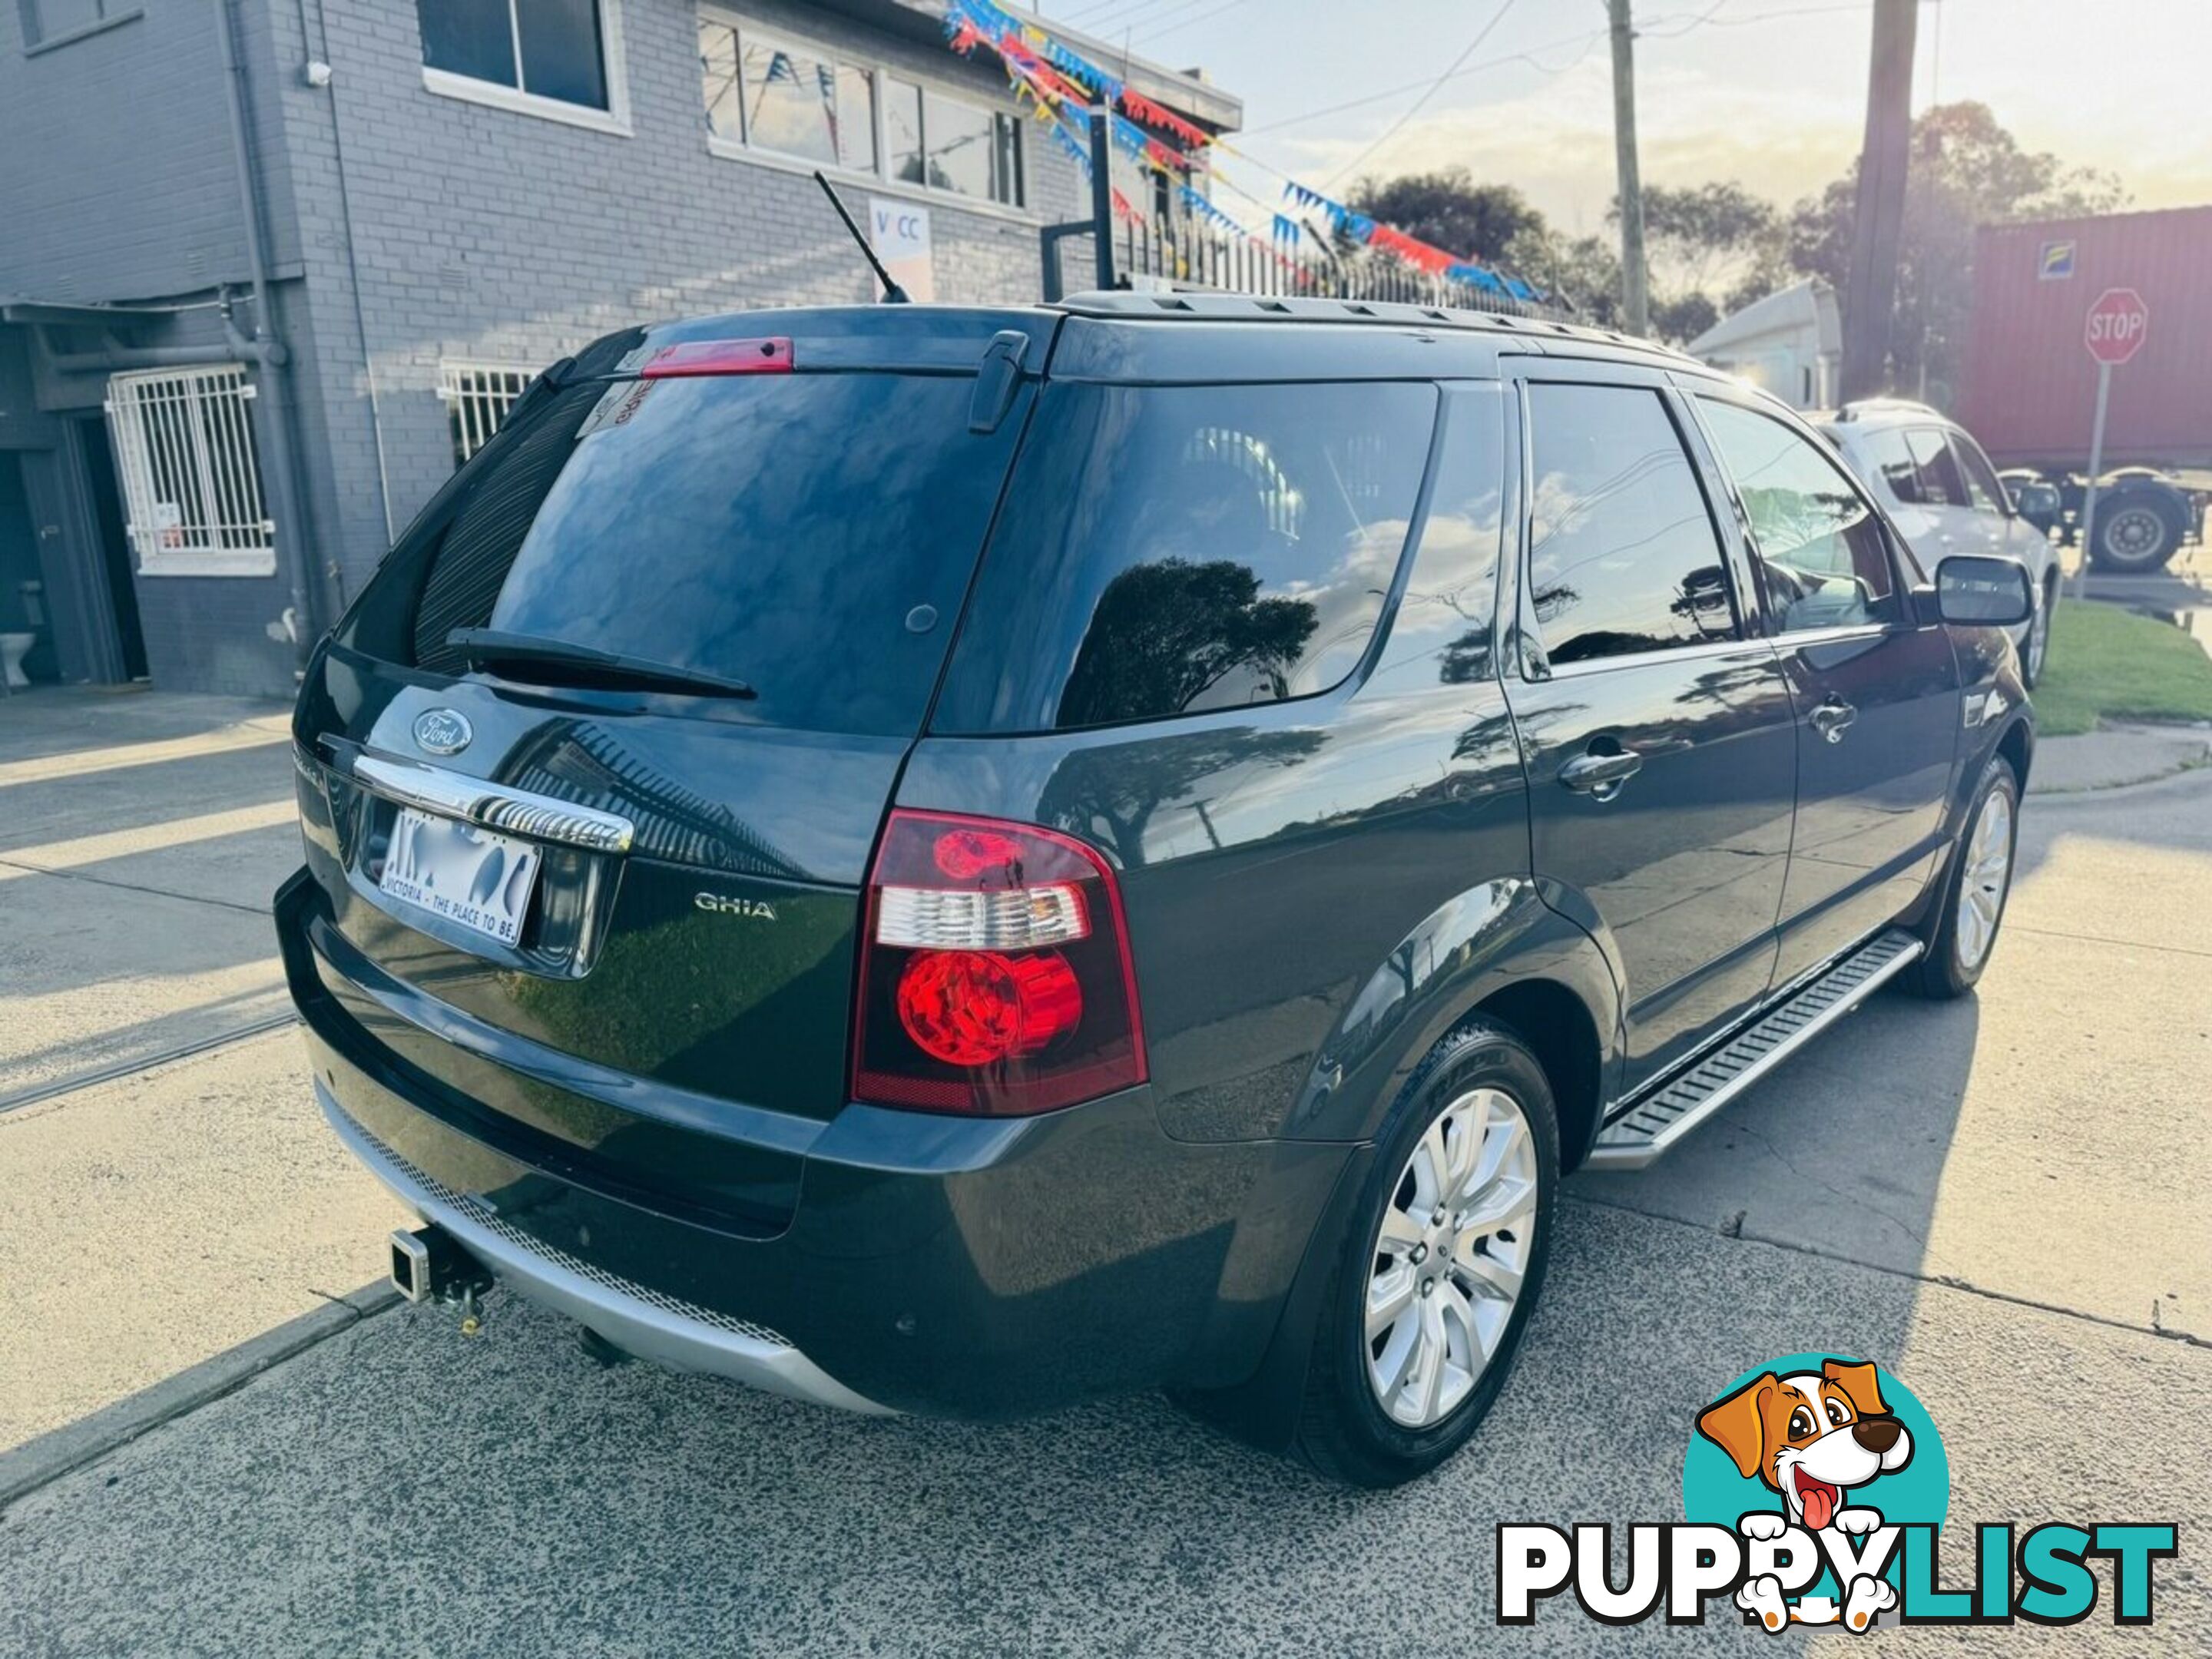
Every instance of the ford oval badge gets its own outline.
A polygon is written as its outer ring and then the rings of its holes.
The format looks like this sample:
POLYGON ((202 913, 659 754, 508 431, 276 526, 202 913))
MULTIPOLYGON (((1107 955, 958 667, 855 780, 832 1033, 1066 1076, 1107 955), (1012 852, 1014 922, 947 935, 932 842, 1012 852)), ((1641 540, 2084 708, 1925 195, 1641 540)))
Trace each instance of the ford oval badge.
POLYGON ((426 711, 416 718, 411 729, 415 741, 422 750, 436 756, 451 756, 467 747, 473 737, 473 728, 467 718, 457 710, 439 707, 426 711))

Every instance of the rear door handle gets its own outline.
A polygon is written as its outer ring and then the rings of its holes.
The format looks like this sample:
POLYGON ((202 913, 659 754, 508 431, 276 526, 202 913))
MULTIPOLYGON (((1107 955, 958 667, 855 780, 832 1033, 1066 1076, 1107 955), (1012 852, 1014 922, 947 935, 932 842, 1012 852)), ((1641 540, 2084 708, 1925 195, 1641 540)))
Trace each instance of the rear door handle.
POLYGON ((1630 777, 1641 769, 1643 757, 1634 750, 1624 749, 1605 753, 1586 752, 1565 763, 1559 770, 1559 781, 1571 790, 1589 794, 1601 801, 1611 799, 1630 777))
POLYGON ((1855 707, 1838 698, 1831 696, 1814 708, 1809 716, 1812 724, 1826 741, 1832 744, 1841 742, 1844 732, 1856 721, 1855 707))

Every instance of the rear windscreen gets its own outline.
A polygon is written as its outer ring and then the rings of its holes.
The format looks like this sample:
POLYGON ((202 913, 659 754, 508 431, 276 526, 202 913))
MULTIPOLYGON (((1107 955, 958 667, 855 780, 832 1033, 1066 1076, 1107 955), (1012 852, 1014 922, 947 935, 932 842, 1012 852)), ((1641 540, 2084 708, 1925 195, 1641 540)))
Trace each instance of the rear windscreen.
POLYGON ((972 377, 858 373, 675 378, 572 387, 541 404, 478 459, 483 471, 410 532, 387 568, 404 581, 422 572, 408 636, 417 664, 448 674, 466 672, 460 652, 445 643, 452 628, 487 626, 740 679, 758 691, 743 717, 786 727, 880 734, 913 732, 923 714, 1022 420, 1018 407, 988 435, 969 431, 972 377))
POLYGON ((972 600, 933 729, 944 732, 1004 732, 1109 725, 1288 699, 1323 691, 1346 678, 1369 646, 1399 563, 1425 465, 1438 399, 1433 386, 1371 382, 1174 387, 1066 383, 1048 387, 1019 460, 972 600))

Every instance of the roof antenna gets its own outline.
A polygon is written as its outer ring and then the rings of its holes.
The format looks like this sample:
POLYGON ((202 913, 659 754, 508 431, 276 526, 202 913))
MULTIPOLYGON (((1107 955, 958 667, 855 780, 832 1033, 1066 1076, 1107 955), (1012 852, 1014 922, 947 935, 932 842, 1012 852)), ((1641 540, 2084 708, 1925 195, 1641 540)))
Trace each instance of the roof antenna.
POLYGON ((883 286, 882 303, 910 303, 910 297, 892 277, 860 228, 839 196, 823 172, 817 168, 811 173, 883 286))

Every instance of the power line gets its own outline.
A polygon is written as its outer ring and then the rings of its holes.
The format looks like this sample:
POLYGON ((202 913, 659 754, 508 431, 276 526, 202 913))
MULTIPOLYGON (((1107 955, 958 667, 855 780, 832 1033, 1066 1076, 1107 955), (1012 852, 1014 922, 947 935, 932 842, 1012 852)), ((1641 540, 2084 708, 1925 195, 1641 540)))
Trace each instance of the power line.
POLYGON ((1394 137, 1468 61, 1511 9, 1516 0, 1503 0, 1499 7, 1464 49, 1391 125, 1346 167, 1338 169, 1328 181, 1331 187, 1361 167, 1378 150, 1394 137))
POLYGON ((1148 41, 1159 40, 1199 23, 1204 22, 1246 3, 1248 0, 1225 0, 1225 3, 1221 4, 1210 10, 1179 21, 1148 37, 1148 41))
MULTIPOLYGON (((1522 52, 1484 60, 1451 72, 1446 79, 1460 78, 1517 64, 1527 64, 1549 79, 1565 73, 1584 60, 1596 43, 1607 38, 1608 28, 1601 27, 1581 35, 1565 37, 1522 52), (1543 54, 1569 47, 1579 48, 1576 56, 1557 68, 1540 61, 1543 54)), ((1425 78, 1401 83, 1370 94, 1243 130, 1243 137, 1276 131, 1388 100, 1430 83, 1425 78)), ((1833 0, 1829 3, 1799 6, 1736 17, 1707 16, 1701 27, 1736 27, 1802 16, 1844 12, 1866 12, 1874 0, 1833 0)), ((1688 26, 1659 32, 1654 25, 1639 26, 1639 33, 1673 40, 1690 32, 1688 26)), ((1686 20, 1695 27, 1698 20, 1686 20)))
MULTIPOLYGON (((1565 73, 1579 64, 1595 43, 1606 38, 1609 30, 1600 28, 1582 35, 1566 38, 1525 51, 1469 64, 1449 78, 1458 78, 1519 63, 1527 63, 1548 78, 1565 73), (1555 69, 1540 61, 1540 54, 1568 46, 1579 46, 1580 52, 1565 64, 1555 69)), ((1390 99, 1429 83, 1425 80, 1402 83, 1353 99, 1244 130, 1240 136, 1248 137, 1287 127, 1390 99)))
POLYGON ((1107 4, 1091 6, 1070 15, 1061 21, 1095 34, 1105 31, 1118 31, 1127 27, 1142 14, 1157 10, 1162 4, 1173 4, 1175 0, 1107 0, 1107 4))

